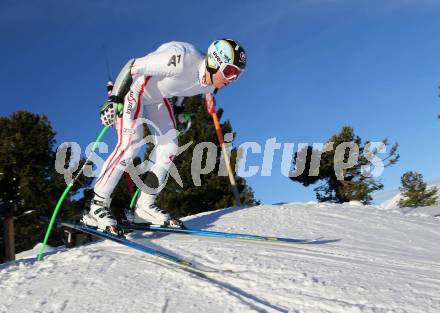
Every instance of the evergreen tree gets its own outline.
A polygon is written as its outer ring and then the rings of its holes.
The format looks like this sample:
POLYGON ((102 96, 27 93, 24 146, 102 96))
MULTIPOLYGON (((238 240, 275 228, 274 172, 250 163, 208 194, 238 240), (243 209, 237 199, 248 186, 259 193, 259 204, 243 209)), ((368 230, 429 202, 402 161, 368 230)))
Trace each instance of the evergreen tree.
MULTIPOLYGON (((356 200, 366 204, 371 203, 372 198, 370 194, 383 188, 383 185, 375 178, 368 174, 363 167, 370 164, 367 155, 371 160, 373 155, 377 157, 378 150, 368 148, 369 141, 363 143, 361 138, 355 135, 353 128, 349 127, 343 127, 340 133, 334 135, 328 140, 327 144, 333 143, 332 148, 327 151, 322 153, 311 146, 305 148, 295 154, 293 165, 297 168, 304 163, 304 171, 298 175, 292 173, 290 179, 303 185, 307 186, 321 182, 314 190, 317 198, 319 202, 330 201, 340 203, 356 200), (354 143, 359 149, 357 157, 357 161, 352 167, 342 170, 342 179, 338 175, 338 170, 335 166, 335 149, 342 143, 354 143), (311 168, 312 170, 319 165, 319 172, 311 173, 311 168), (320 159, 313 157, 321 155, 320 159), (316 165, 312 167, 312 162, 316 165)), ((397 151, 397 144, 394 144, 388 153, 388 156, 383 159, 385 167, 395 164, 399 158, 397 151)), ((343 158, 343 162, 348 162, 350 150, 346 149, 343 158)), ((387 138, 383 140, 385 146, 389 146, 387 138)))
POLYGON ((410 171, 403 174, 401 178, 401 187, 399 188, 402 193, 403 198, 399 202, 399 207, 417 207, 435 205, 438 201, 438 188, 434 187, 427 189, 427 184, 423 181, 423 177, 421 174, 414 172, 410 171))
MULTIPOLYGON (((219 166, 222 155, 212 120, 206 110, 203 97, 201 96, 195 96, 186 100, 185 105, 185 111, 192 115, 192 124, 190 129, 185 133, 179 137, 179 146, 182 146, 192 141, 192 145, 182 153, 177 156, 173 161, 181 177, 183 184, 182 188, 171 176, 163 190, 159 195, 157 202, 159 206, 167 210, 176 217, 180 217, 197 213, 229 207, 234 205, 234 199, 228 177, 226 176, 218 176, 219 166), (217 160, 215 168, 211 173, 205 175, 201 175, 201 186, 195 186, 191 174, 191 165, 195 146, 201 142, 213 142, 217 147, 217 160)), ((235 177, 240 196, 241 203, 244 205, 254 205, 258 203, 255 199, 253 191, 246 183, 245 179, 239 177, 235 177)), ((232 126, 228 120, 221 125, 223 134, 232 133, 232 126)), ((234 147, 231 152, 231 165, 234 169, 237 156, 237 151, 234 147)), ((220 109, 217 112, 220 120, 224 110, 220 109)), ((146 156, 148 155, 152 147, 147 150, 146 156)), ((202 158, 206 161, 206 155, 202 158)))
MULTIPOLYGON (((29 249, 42 240, 47 224, 40 221, 40 216, 50 216, 58 200, 66 186, 63 175, 59 174, 55 171, 55 153, 54 149, 55 139, 55 134, 47 117, 38 115, 23 111, 18 111, 7 117, 0 117, 0 172, 2 176, 0 183, 0 201, 12 208, 15 218, 15 240, 17 252, 29 249)), ((74 214, 75 210, 80 204, 67 197, 59 216, 70 216, 74 214)), ((48 244, 58 244, 62 242, 61 237, 54 234, 48 244)), ((79 187, 75 187, 71 196, 78 192, 79 187)), ((83 184, 87 187, 88 181, 84 180, 83 184)))

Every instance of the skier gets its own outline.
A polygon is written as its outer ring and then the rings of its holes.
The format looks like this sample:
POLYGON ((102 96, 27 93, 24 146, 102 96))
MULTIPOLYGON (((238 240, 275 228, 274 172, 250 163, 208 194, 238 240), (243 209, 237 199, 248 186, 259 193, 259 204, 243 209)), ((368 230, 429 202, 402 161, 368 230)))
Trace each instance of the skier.
POLYGON ((127 165, 136 155, 139 149, 136 144, 143 139, 143 123, 136 123, 137 119, 142 117, 152 122, 148 127, 154 138, 155 146, 150 156, 150 166, 143 179, 147 187, 158 191, 148 193, 142 192, 137 201, 134 212, 134 223, 149 223, 171 227, 182 228, 183 224, 169 215, 165 210, 156 206, 155 201, 159 192, 158 188, 165 183, 173 159, 177 152, 178 147, 177 138, 166 141, 159 140, 159 136, 177 128, 175 114, 168 98, 175 97, 186 97, 209 93, 228 85, 238 79, 246 65, 246 53, 239 43, 231 39, 221 39, 213 42, 209 47, 206 56, 197 51, 192 44, 181 42, 170 42, 162 45, 155 51, 143 57, 131 60, 123 67, 116 80, 111 94, 100 110, 101 120, 106 127, 115 126, 118 136, 118 143, 115 149, 106 160, 94 187, 94 195, 89 209, 83 215, 82 222, 110 233, 118 234, 117 222, 110 209, 111 195, 127 165))

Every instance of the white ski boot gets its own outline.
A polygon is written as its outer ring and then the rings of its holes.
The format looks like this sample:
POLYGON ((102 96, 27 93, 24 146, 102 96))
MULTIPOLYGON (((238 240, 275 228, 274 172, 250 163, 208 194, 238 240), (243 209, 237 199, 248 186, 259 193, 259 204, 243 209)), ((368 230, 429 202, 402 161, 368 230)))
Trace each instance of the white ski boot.
POLYGON ((100 231, 119 236, 121 236, 121 232, 117 226, 117 220, 113 215, 109 207, 110 206, 111 198, 107 199, 103 198, 96 194, 95 195, 91 202, 90 210, 86 211, 82 217, 81 222, 87 226, 95 227, 100 231))
POLYGON ((185 228, 182 222, 179 220, 171 217, 169 213, 162 209, 158 207, 154 204, 156 196, 152 195, 148 195, 139 198, 137 203, 135 211, 131 215, 127 214, 127 219, 131 222, 137 224, 150 224, 164 227, 181 228, 185 228), (139 199, 143 201, 140 203, 139 199))

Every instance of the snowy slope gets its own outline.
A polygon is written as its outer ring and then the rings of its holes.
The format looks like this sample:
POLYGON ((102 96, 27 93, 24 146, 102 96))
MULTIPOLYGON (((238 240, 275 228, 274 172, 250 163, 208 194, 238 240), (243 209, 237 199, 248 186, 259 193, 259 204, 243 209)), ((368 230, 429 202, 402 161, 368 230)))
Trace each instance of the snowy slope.
POLYGON ((308 312, 440 312, 440 219, 429 216, 410 216, 393 211, 353 203, 344 205, 308 203, 295 203, 280 205, 263 205, 239 210, 234 208, 201 214, 187 218, 187 225, 194 228, 262 234, 287 237, 342 239, 337 242, 324 245, 304 245, 286 246, 169 234, 155 235, 137 232, 133 236, 137 242, 167 251, 209 266, 232 270, 230 274, 213 274, 211 279, 203 278, 159 261, 148 255, 105 241, 69 250, 62 249, 48 253, 44 262, 37 262, 33 259, 23 259, 0 266, 0 312, 308 312))

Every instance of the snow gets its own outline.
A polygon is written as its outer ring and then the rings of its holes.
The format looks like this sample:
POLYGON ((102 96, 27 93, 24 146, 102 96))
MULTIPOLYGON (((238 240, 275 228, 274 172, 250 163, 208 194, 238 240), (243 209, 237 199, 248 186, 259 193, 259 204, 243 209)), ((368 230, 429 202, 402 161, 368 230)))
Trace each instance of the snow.
MULTIPOLYGON (((440 219, 433 216, 440 214, 440 206, 430 207, 430 214, 412 214, 376 206, 365 206, 358 203, 334 204, 309 202, 272 205, 263 205, 241 209, 233 208, 199 214, 185 219, 189 227, 214 230, 261 234, 282 237, 340 239, 336 242, 319 245, 286 245, 170 234, 133 233, 132 238, 140 243, 169 252, 204 265, 233 272, 221 274, 208 274, 206 279, 138 251, 105 240, 68 250, 63 248, 55 249, 47 254, 43 263, 28 258, 0 265, 0 312, 242 312, 440 312, 440 219)), ((30 253, 36 254, 37 247, 30 253)))
MULTIPOLYGON (((16 255, 16 259, 20 259, 35 258, 35 257, 39 252, 42 246, 42 243, 38 243, 33 249, 21 252, 17 254, 16 255)), ((60 249, 55 247, 49 246, 51 245, 46 245, 45 250, 44 250, 46 254, 48 254, 52 252, 55 252, 62 249, 60 249)))

